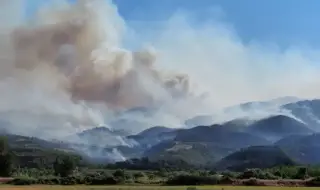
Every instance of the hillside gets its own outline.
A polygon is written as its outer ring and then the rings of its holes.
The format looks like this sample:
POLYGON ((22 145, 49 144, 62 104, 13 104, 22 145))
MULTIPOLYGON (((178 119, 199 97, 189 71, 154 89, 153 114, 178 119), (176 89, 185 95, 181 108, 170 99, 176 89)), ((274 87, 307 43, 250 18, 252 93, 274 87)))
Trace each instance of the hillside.
POLYGON ((210 126, 201 126, 185 130, 180 131, 176 136, 175 141, 184 142, 188 142, 209 143, 216 144, 221 146, 235 149, 242 148, 249 146, 258 145, 263 145, 270 144, 270 142, 262 138, 252 135, 248 133, 235 131, 231 130, 223 125, 214 125, 210 126))
POLYGON ((67 144, 59 142, 52 142, 33 137, 28 137, 17 135, 7 134, 3 136, 5 136, 8 140, 9 145, 15 156, 16 163, 21 167, 40 167, 44 164, 52 164, 58 155, 62 155, 67 154, 76 156, 77 152, 73 149, 68 146, 67 144))
POLYGON ((293 165, 296 163, 279 148, 275 146, 253 146, 248 148, 242 149, 236 152, 231 154, 224 158, 220 161, 215 164, 215 168, 219 170, 225 170, 242 171, 248 168, 269 168, 277 166, 286 165, 293 165))
POLYGON ((248 127, 245 131, 251 134, 257 135, 272 141, 276 141, 287 136, 295 135, 312 134, 314 131, 309 128, 308 127, 308 126, 301 122, 287 116, 281 115, 277 115, 268 118, 262 119, 254 123, 248 127))
POLYGON ((303 100, 296 102, 287 104, 282 106, 282 108, 288 110, 296 117, 300 119, 304 122, 311 128, 314 130, 319 132, 320 128, 320 99, 315 99, 313 100, 303 100))
POLYGON ((214 123, 214 118, 212 116, 204 115, 198 115, 200 116, 196 116, 192 118, 188 119, 184 122, 186 126, 190 128, 195 127, 201 125, 210 125, 214 123))
POLYGON ((233 152, 241 148, 257 145, 264 145, 271 144, 271 142, 259 137, 246 133, 237 131, 237 128, 233 128, 229 123, 227 127, 227 125, 200 126, 189 129, 183 129, 175 131, 175 138, 164 141, 149 148, 145 151, 143 155, 153 160, 183 160, 191 164, 197 164, 197 165, 215 162, 233 152))
POLYGON ((136 142, 140 146, 145 147, 147 148, 157 144, 163 141, 170 140, 174 139, 176 135, 176 132, 181 129, 176 129, 158 126, 154 127, 152 127, 141 132, 136 135, 132 135, 128 136, 127 137, 128 140, 132 140, 136 142))
POLYGON ((228 148, 210 143, 189 142, 167 141, 158 144, 145 151, 143 155, 145 157, 147 157, 152 160, 182 160, 190 164, 197 165, 204 165, 215 162, 219 160, 225 156, 233 152, 235 150, 228 148))
POLYGON ((316 165, 320 164, 320 152, 319 154, 320 146, 320 134, 311 134, 313 135, 297 136, 291 136, 281 140, 275 143, 275 145, 276 145, 285 151, 290 157, 298 162, 305 164, 316 164, 316 165))
POLYGON ((98 146, 103 147, 112 147, 120 145, 126 145, 130 142, 126 142, 125 135, 122 131, 110 130, 109 128, 105 127, 96 127, 82 132, 69 137, 67 140, 71 143, 76 144, 82 144, 98 146))

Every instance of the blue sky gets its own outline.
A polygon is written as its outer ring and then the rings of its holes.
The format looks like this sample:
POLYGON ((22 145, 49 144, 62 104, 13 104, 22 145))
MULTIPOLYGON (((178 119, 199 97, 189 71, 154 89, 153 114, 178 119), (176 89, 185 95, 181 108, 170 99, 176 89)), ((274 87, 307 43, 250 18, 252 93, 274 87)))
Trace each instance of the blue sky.
MULTIPOLYGON (((196 16, 199 23, 209 19, 212 17, 210 10, 220 8, 224 13, 220 19, 230 24, 232 24, 241 39, 246 42, 252 40, 264 43, 276 43, 282 47, 293 45, 304 45, 320 47, 320 24, 318 21, 320 17, 320 1, 316 0, 240 0, 163 0, 159 1, 153 0, 114 0, 118 7, 120 13, 127 21, 142 21, 151 23, 155 21, 164 21, 169 18, 172 14, 178 10, 184 10, 189 12, 196 16)), ((28 11, 33 10, 37 3, 46 0, 27 0, 28 11)))

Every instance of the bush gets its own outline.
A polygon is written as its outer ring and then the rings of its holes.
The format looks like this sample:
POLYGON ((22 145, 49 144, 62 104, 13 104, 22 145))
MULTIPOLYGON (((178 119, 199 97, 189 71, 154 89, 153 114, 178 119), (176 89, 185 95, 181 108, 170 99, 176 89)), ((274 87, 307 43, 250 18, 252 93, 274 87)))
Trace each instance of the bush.
POLYGON ((105 172, 95 172, 93 173, 87 173, 84 177, 83 175, 82 182, 80 183, 90 185, 114 185, 120 183, 118 182, 123 180, 124 179, 120 179, 119 181, 109 173, 105 172))
POLYGON ((115 178, 111 177, 107 177, 105 178, 93 178, 89 184, 90 185, 114 185, 118 184, 118 182, 115 178))
POLYGON ((17 185, 30 185, 37 184, 37 179, 29 177, 18 177, 20 178, 15 178, 15 179, 9 182, 8 183, 8 184, 17 185))
POLYGON ((234 172, 230 171, 227 171, 223 172, 220 174, 226 177, 229 177, 234 179, 239 177, 239 173, 234 172))
POLYGON ((245 180, 243 181, 243 185, 250 186, 264 186, 264 184, 259 182, 259 180, 255 178, 251 178, 247 180, 245 180))
POLYGON ((138 173, 134 173, 134 175, 133 175, 135 179, 140 178, 146 177, 144 176, 146 175, 142 172, 136 172, 138 173))
POLYGON ((148 177, 150 180, 154 180, 156 176, 152 173, 148 175, 148 177))
POLYGON ((230 185, 234 183, 234 179, 228 176, 224 176, 219 180, 219 184, 228 185, 230 185))
POLYGON ((298 170, 298 167, 294 166, 296 167, 288 166, 282 166, 280 167, 279 167, 271 169, 271 171, 274 175, 284 179, 292 179, 296 178, 298 170))
POLYGON ((180 175, 169 179, 166 183, 168 185, 215 185, 219 183, 219 178, 215 177, 199 176, 184 175, 180 175))
POLYGON ((299 167, 297 173, 295 177, 297 179, 307 179, 308 177, 308 169, 305 167, 299 167))
POLYGON ((75 185, 79 184, 78 181, 79 183, 79 179, 77 179, 77 178, 73 176, 68 176, 70 177, 65 177, 61 178, 60 183, 60 185, 75 185))
POLYGON ((61 179, 59 177, 51 176, 53 177, 48 176, 50 177, 41 177, 37 179, 37 184, 50 185, 57 185, 61 184, 61 179))
POLYGON ((13 156, 9 149, 8 142, 6 137, 0 137, 0 176, 3 177, 10 177, 12 173, 13 167, 13 156))
POLYGON ((310 180, 309 179, 306 183, 306 186, 313 187, 320 187, 320 177, 315 177, 317 178, 314 178, 310 180))
POLYGON ((72 174, 76 167, 76 163, 74 159, 70 156, 66 156, 68 155, 64 156, 57 157, 55 162, 54 163, 54 168, 55 174, 60 176, 62 177, 66 177, 72 174))
POLYGON ((252 178, 263 179, 278 179, 278 177, 267 171, 263 171, 260 169, 248 169, 245 171, 241 174, 240 174, 239 178, 242 179, 248 179, 252 178))
POLYGON ((125 178, 125 171, 123 170, 116 170, 113 174, 114 177, 119 178, 125 178))

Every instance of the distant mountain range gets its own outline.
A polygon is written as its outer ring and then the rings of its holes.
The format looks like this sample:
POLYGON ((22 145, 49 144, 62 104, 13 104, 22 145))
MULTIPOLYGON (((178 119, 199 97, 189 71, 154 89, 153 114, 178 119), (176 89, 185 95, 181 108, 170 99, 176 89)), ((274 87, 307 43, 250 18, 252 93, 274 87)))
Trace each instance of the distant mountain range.
MULTIPOLYGON (((272 100, 277 102, 278 108, 282 114, 271 114, 263 118, 256 119, 244 118, 235 118, 229 121, 222 123, 214 124, 214 117, 208 116, 197 116, 186 121, 186 127, 177 129, 161 126, 152 127, 134 135, 130 135, 122 130, 117 131, 104 127, 99 127, 84 131, 69 138, 69 142, 50 142, 42 140, 33 140, 32 142, 48 149, 62 149, 70 151, 79 152, 93 158, 104 159, 108 161, 117 161, 130 158, 147 157, 153 160, 163 159, 166 160, 183 160, 191 164, 198 165, 209 165, 223 169, 231 169, 238 170, 249 165, 257 167, 269 167, 281 164, 293 164, 297 163, 308 164, 320 164, 320 100, 300 100, 291 97, 280 100, 272 100), (206 125, 196 125, 199 123, 206 123, 206 125), (268 159, 268 162, 261 162, 268 159)), ((269 107, 275 103, 270 102, 262 102, 258 103, 247 103, 239 106, 243 110, 262 109, 264 106, 269 107)), ((16 139, 9 142, 15 147, 22 146, 23 141, 19 143, 14 135, 8 137, 16 139)), ((145 112, 148 110, 142 109, 130 111, 145 112)), ((127 122, 122 120, 116 124, 120 125, 127 122)), ((3 134, 8 134, 2 131, 3 134)))

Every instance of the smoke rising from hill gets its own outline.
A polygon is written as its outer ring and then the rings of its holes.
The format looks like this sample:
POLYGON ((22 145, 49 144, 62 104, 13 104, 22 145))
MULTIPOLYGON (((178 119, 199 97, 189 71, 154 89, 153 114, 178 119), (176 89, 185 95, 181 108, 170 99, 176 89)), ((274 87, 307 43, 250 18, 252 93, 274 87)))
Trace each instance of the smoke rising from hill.
MULTIPOLYGON (((243 44, 233 30, 222 23, 215 22, 193 28, 190 23, 191 16, 177 13, 157 30, 157 36, 146 41, 153 46, 136 51, 132 51, 124 47, 123 40, 131 29, 118 13, 116 6, 109 1, 96 0, 90 1, 81 0, 71 5, 62 1, 57 1, 41 9, 31 21, 24 22, 20 8, 22 0, 11 0, 0 4, 1 11, 8 20, 1 24, 0 49, 0 119, 9 126, 12 132, 31 134, 48 138, 61 138, 82 130, 102 125, 107 125, 117 117, 117 113, 139 107, 157 110, 150 117, 128 113, 121 116, 127 119, 139 120, 146 125, 131 131, 138 131, 146 127, 157 125, 166 125, 172 127, 181 127, 185 119, 202 114, 216 114, 216 110, 243 102, 255 100, 262 100, 290 95, 306 98, 318 97, 320 93, 317 89, 319 69, 317 65, 319 58, 315 51, 292 48, 282 52, 262 47, 257 44, 243 44)), ((135 39, 143 40, 143 27, 135 29, 135 39)))

